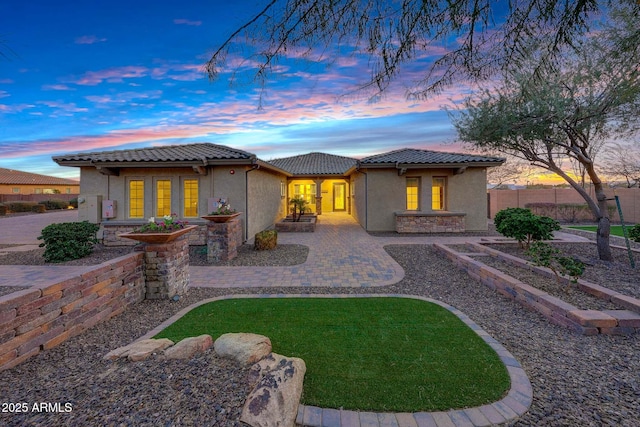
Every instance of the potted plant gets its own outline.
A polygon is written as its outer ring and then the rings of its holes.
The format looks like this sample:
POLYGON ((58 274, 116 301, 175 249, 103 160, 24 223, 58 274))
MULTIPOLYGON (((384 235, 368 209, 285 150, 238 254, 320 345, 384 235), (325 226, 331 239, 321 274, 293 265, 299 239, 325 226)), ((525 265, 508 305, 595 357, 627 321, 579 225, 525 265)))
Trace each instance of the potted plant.
POLYGON ((135 240, 147 243, 166 243, 172 241, 196 228, 194 225, 189 226, 187 222, 178 220, 175 216, 176 214, 166 215, 159 220, 154 217, 150 217, 147 223, 129 233, 120 234, 119 237, 129 238, 135 240))
POLYGON ((224 223, 242 214, 231 207, 227 200, 223 198, 219 198, 216 202, 217 208, 213 211, 208 214, 209 215, 202 216, 202 218, 213 222, 220 223, 224 223))

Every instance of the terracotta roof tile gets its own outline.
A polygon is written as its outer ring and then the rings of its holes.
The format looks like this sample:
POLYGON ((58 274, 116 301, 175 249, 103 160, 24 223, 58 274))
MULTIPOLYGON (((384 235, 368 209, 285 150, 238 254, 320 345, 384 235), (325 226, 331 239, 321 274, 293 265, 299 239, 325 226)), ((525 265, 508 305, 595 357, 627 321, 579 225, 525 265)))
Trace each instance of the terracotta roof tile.
POLYGON ((63 164, 66 162, 88 161, 97 162, 160 162, 183 161, 230 160, 250 160, 255 159, 255 155, 248 152, 220 145, 209 143, 191 144, 153 147, 148 148, 92 152, 62 155, 53 157, 54 161, 63 164))
POLYGON ((50 176, 26 172, 10 169, 0 168, 0 184, 11 185, 79 185, 79 182, 74 180, 50 176))
POLYGON ((346 157, 323 153, 313 152, 308 154, 276 159, 269 161, 272 165, 296 175, 344 175, 348 170, 357 165, 357 160, 346 157))
POLYGON ((495 157, 484 156, 465 154, 434 151, 416 149, 405 148, 367 157, 360 160, 360 164, 364 165, 387 164, 393 164, 397 163, 404 164, 426 164, 433 165, 444 164, 491 163, 503 163, 506 159, 495 157))

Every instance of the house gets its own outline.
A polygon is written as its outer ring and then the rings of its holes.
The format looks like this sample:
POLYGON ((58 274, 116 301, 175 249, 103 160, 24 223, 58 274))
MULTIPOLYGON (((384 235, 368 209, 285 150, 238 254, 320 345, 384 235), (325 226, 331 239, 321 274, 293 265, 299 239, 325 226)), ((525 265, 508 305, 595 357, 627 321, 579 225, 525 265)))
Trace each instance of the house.
POLYGON ((18 197, 21 195, 46 194, 79 194, 80 183, 74 180, 49 176, 10 169, 4 168, 0 168, 0 195, 14 195, 18 197))
MULTIPOLYGON (((501 158, 413 149, 401 149, 357 160, 352 158, 316 152, 265 162, 248 152, 210 143, 193 144, 63 155, 52 158, 60 165, 80 167, 81 176, 79 206, 79 219, 102 223, 105 243, 124 243, 116 235, 140 225, 150 218, 174 213, 193 224, 206 224, 200 217, 213 210, 213 203, 220 198, 227 198, 232 207, 240 211, 245 240, 262 230, 270 227, 288 213, 288 199, 299 195, 309 202, 309 209, 319 215, 329 212, 345 212, 353 216, 364 229, 371 231, 425 232, 483 230, 487 229, 486 168, 501 165, 505 160, 501 158)), ((204 226, 199 233, 190 233, 191 244, 205 244, 204 226)))
POLYGON ((287 195, 303 197, 308 203, 308 207, 311 212, 320 215, 324 212, 346 212, 351 213, 351 200, 349 191, 350 185, 350 176, 357 169, 358 163, 356 159, 329 154, 313 152, 308 154, 272 160, 268 162, 283 170, 288 171, 292 176, 288 178, 287 195))

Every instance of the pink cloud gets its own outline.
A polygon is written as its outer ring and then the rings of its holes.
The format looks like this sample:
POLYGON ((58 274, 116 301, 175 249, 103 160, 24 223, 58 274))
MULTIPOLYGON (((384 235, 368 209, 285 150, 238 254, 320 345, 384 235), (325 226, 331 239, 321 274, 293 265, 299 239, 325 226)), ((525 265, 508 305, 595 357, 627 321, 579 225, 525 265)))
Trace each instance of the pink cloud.
POLYGON ((125 66, 121 67, 116 67, 98 71, 90 71, 86 73, 76 81, 74 83, 81 85, 95 86, 105 81, 113 83, 121 82, 126 78, 138 78, 145 77, 149 72, 148 68, 140 66, 125 66))
POLYGON ((181 25, 196 26, 200 26, 202 23, 202 21, 193 21, 186 19, 175 19, 173 20, 174 24, 181 25))
POLYGON ((42 88, 44 90, 56 90, 60 91, 75 90, 75 89, 63 84, 55 84, 53 85, 43 85, 42 88))
POLYGON ((104 38, 99 38, 93 35, 88 35, 90 36, 82 36, 75 39, 75 43, 78 44, 92 44, 102 42, 104 42, 108 39, 104 38))

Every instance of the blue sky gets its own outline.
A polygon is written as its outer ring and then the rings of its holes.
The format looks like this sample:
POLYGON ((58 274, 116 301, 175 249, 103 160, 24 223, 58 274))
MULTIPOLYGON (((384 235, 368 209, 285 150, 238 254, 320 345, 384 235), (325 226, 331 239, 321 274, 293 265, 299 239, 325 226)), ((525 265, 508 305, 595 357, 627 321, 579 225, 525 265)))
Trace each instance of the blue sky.
MULTIPOLYGON (((460 97, 463 89, 458 87, 428 101, 407 101, 404 96, 405 87, 424 71, 431 57, 428 52, 419 61, 411 65, 380 101, 371 104, 364 96, 345 96, 369 75, 366 58, 345 57, 328 67, 305 64, 294 56, 280 64, 267 88, 263 110, 258 108, 259 85, 251 84, 241 72, 239 85, 229 86, 230 72, 223 72, 219 81, 211 83, 204 74, 203 65, 217 46, 265 4, 258 1, 139 1, 102 0, 90 1, 9 0, 0 3, 0 39, 5 43, 0 48, 9 58, 0 58, 0 167, 65 177, 78 177, 79 169, 58 167, 50 156, 72 152, 120 149, 199 142, 219 143, 255 153, 264 160, 317 151, 359 157, 403 147, 461 151, 454 142, 455 134, 442 105, 460 97)), ((230 64, 237 64, 236 58, 230 57, 230 64)))

